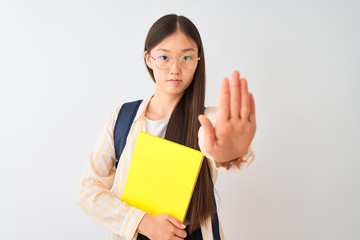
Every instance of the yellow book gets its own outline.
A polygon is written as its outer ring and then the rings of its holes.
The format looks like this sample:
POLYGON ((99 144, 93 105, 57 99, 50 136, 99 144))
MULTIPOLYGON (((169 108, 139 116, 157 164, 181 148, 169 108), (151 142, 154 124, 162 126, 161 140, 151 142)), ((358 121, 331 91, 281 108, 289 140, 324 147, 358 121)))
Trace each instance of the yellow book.
POLYGON ((126 202, 132 206, 136 207, 151 214, 169 214, 183 222, 186 216, 187 211, 204 156, 200 151, 142 132, 140 131, 135 147, 131 163, 122 198, 122 201, 126 202))

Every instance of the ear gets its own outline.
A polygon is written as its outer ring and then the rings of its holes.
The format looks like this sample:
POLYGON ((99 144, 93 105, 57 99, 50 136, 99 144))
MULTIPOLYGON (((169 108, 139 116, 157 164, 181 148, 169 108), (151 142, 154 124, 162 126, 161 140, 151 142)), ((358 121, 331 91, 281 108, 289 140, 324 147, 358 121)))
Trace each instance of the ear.
POLYGON ((151 63, 151 58, 150 54, 146 51, 144 52, 144 56, 147 66, 151 69, 153 69, 152 62, 151 63))

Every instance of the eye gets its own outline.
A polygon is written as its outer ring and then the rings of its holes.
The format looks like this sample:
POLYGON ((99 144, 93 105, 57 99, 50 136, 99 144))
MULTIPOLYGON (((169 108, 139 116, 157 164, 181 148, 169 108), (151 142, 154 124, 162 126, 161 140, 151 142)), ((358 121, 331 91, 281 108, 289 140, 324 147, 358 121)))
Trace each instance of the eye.
POLYGON ((192 57, 190 56, 185 56, 184 55, 183 60, 188 61, 192 59, 192 57))
POLYGON ((169 59, 168 56, 164 55, 162 56, 158 56, 157 59, 161 61, 165 61, 169 59))

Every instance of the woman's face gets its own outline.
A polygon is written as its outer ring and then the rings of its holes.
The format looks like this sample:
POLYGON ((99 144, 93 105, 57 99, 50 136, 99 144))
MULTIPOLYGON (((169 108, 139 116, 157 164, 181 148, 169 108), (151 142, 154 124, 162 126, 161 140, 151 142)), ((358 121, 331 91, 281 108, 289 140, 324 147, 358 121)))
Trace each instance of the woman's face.
POLYGON ((197 60, 194 67, 190 69, 184 66, 185 62, 181 64, 179 63, 178 58, 189 59, 189 56, 198 57, 198 49, 196 43, 181 31, 178 30, 173 34, 167 37, 148 52, 145 52, 145 57, 148 67, 152 69, 153 71, 156 84, 156 93, 177 96, 182 96, 185 90, 192 82, 198 62, 197 60), (157 59, 166 59, 175 55, 171 66, 164 70, 160 69, 156 65, 154 58, 157 59))

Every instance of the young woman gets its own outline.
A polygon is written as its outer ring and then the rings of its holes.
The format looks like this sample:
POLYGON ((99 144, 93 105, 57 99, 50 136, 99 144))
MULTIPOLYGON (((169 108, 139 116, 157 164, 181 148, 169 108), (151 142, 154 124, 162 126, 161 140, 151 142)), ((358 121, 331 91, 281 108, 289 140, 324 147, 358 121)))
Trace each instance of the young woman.
MULTIPOLYGON (((226 77, 222 82, 218 107, 204 108, 205 94, 205 64, 203 48, 199 32, 193 23, 185 17, 171 14, 164 16, 155 22, 149 31, 145 42, 144 57, 146 65, 152 79, 156 85, 155 93, 141 103, 130 129, 126 145, 118 161, 115 156, 113 137, 114 126, 121 106, 114 110, 108 122, 105 126, 90 157, 89 165, 78 188, 79 192, 78 204, 97 222, 109 230, 108 239, 213 239, 213 235, 211 219, 216 212, 216 208, 213 183, 215 182, 218 168, 228 169, 234 167, 238 169, 244 164, 250 163, 254 158, 250 146, 256 130, 254 97, 247 89, 247 81, 239 76, 239 72, 233 71, 231 78, 231 84, 226 77), (120 200, 123 192, 137 135, 140 130, 202 151, 206 157, 203 162, 184 223, 167 214, 152 215, 134 207, 120 200)), ((220 235, 223 240, 222 230, 220 225, 220 235)))

